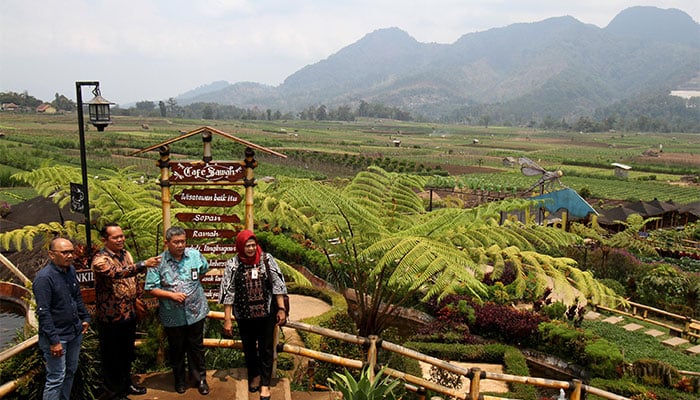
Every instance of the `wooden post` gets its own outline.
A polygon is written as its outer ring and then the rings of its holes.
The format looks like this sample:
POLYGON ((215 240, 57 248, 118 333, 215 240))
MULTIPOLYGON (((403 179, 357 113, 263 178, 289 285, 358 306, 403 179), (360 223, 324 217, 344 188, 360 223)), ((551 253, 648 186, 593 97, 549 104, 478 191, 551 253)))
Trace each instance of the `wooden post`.
POLYGON ((581 394, 582 390, 582 384, 581 380, 578 379, 574 379, 573 382, 574 388, 570 396, 570 400, 580 400, 582 399, 581 394))
POLYGON ((472 378, 470 376, 470 383, 469 400, 479 400, 480 383, 481 373, 481 369, 477 367, 471 369, 472 378))
POLYGON ((254 157, 255 153, 253 149, 249 147, 246 147, 245 154, 244 166, 246 170, 246 174, 243 179, 245 190, 245 228, 252 231, 254 226, 254 219, 253 205, 254 191, 253 189, 255 185, 254 173, 253 169, 257 166, 257 162, 254 157))
POLYGON ((375 378, 375 369, 377 361, 377 346, 378 336, 374 335, 368 336, 369 342, 368 354, 367 355, 367 360, 369 371, 370 382, 374 382, 375 378))
POLYGON ((211 146, 212 138, 212 134, 209 130, 205 130, 201 133, 203 144, 203 161, 208 164, 212 159, 212 153, 211 146))
POLYGON ((162 212, 163 230, 163 238, 165 238, 165 233, 170 226, 171 217, 170 213, 171 207, 171 197, 169 176, 170 174, 170 159, 169 157, 170 153, 168 145, 164 145, 159 148, 160 158, 158 163, 161 173, 160 183, 161 189, 162 212))
POLYGON ((564 210, 562 213, 562 222, 561 220, 562 227, 562 231, 567 231, 568 212, 569 211, 564 210))

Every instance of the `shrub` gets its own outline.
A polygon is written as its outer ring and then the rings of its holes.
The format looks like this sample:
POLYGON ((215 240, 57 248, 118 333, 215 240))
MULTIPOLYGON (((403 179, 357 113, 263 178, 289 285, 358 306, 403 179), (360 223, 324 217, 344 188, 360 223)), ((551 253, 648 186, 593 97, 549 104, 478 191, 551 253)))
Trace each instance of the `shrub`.
POLYGON ((669 264, 659 264, 642 277, 638 284, 637 293, 639 301, 645 304, 655 307, 662 307, 667 303, 674 303, 683 304, 685 300, 685 296, 689 281, 684 274, 669 264))
POLYGON ((605 279, 600 279, 599 281, 611 289, 618 295, 622 297, 626 296, 626 290, 622 283, 616 280, 607 278, 605 279))
POLYGON ((564 303, 560 302, 556 302, 551 304, 543 306, 539 313, 546 316, 550 319, 562 319, 565 315, 566 310, 567 312, 568 307, 564 303))
POLYGON ((545 322, 539 325, 538 329, 541 339, 543 350, 555 353, 562 357, 577 360, 583 359, 585 344, 593 336, 580 329, 576 329, 561 321, 553 321, 551 322, 545 322))
MULTIPOLYGON (((364 355, 358 345, 349 343, 341 340, 323 336, 320 341, 319 347, 319 351, 336 355, 342 357, 360 360, 364 360, 364 355)), ((332 317, 328 321, 324 321, 320 326, 330 329, 351 334, 357 334, 357 329, 353 320, 347 313, 338 313, 332 317)), ((334 373, 339 373, 343 371, 343 367, 332 363, 318 362, 317 366, 315 370, 314 379, 317 382, 326 382, 329 378, 333 377, 334 373)))
POLYGON ((584 366, 595 376, 608 378, 617 377, 623 366, 623 358, 622 353, 616 345, 604 339, 595 336, 581 329, 569 326, 567 323, 559 321, 540 323, 539 330, 541 337, 540 349, 570 359, 584 366))
POLYGON ((605 339, 599 338, 586 345, 584 349, 584 359, 582 360, 593 375, 606 378, 613 378, 618 376, 623 364, 623 357, 619 348, 605 339))
POLYGON ((623 284, 627 283, 630 277, 636 279, 642 275, 644 271, 644 267, 641 261, 635 256, 625 249, 606 249, 601 248, 588 252, 587 263, 588 269, 592 270, 597 279, 613 279, 623 284))
POLYGON ((537 338, 538 325, 545 320, 543 317, 531 312, 518 310, 510 306, 499 305, 492 303, 485 303, 482 305, 475 305, 474 308, 476 312, 476 320, 470 327, 472 332, 486 337, 490 337, 511 344, 525 345, 533 343, 537 338))

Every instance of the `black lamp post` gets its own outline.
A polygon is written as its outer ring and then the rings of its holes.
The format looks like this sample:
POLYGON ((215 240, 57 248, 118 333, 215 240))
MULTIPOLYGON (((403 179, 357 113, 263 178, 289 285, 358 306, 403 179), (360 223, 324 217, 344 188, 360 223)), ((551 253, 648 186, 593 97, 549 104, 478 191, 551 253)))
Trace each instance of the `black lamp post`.
POLYGON ((78 121, 80 144, 80 152, 82 179, 82 202, 81 207, 85 217, 86 251, 88 266, 92 256, 92 250, 90 220, 90 214, 88 188, 88 182, 85 139, 83 110, 82 93, 82 86, 94 86, 93 92, 94 98, 88 102, 89 120, 99 131, 103 131, 106 126, 111 123, 110 112, 109 105, 114 104, 106 100, 100 95, 99 82, 95 81, 78 81, 76 84, 76 94, 78 117, 78 121))

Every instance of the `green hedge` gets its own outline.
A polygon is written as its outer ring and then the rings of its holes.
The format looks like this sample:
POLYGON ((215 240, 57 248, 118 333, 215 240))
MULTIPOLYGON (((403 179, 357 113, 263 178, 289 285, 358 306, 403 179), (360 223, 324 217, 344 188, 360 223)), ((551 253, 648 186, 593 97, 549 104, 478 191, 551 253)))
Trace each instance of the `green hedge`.
POLYGON ((317 251, 311 251, 292 239, 284 235, 262 230, 258 230, 256 235, 262 247, 279 258, 290 264, 295 264, 304 266, 315 274, 323 279, 328 279, 330 274, 330 267, 326 258, 323 254, 317 251))
POLYGON ((623 356, 618 346, 604 339, 578 328, 572 327, 561 321, 543 322, 538 327, 541 337, 540 349, 549 353, 553 353, 563 358, 570 359, 583 366, 591 372, 593 376, 612 379, 618 376, 624 363, 623 356))

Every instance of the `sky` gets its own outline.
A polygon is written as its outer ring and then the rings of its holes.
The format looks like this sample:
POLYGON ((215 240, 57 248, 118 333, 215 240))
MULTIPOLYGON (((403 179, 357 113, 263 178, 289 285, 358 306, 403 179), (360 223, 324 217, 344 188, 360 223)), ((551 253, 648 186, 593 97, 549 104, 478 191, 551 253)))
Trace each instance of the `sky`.
MULTIPOLYGON (((305 66, 321 61, 377 29, 398 27, 420 42, 453 43, 463 35, 518 23, 537 22, 548 18, 569 15, 582 22, 604 28, 621 10, 638 5, 680 9, 700 22, 700 1, 696 0, 509 0, 164 0, 0 0, 0 91, 25 92, 44 101, 52 101, 57 92, 75 101, 75 81, 99 81, 102 96, 118 105, 147 100, 156 101, 165 100, 214 81, 256 82, 278 87, 287 77, 305 66)), ((83 99, 91 99, 90 87, 83 88, 83 99)))

